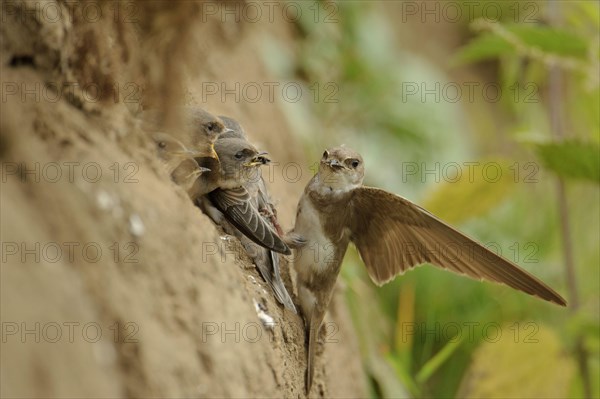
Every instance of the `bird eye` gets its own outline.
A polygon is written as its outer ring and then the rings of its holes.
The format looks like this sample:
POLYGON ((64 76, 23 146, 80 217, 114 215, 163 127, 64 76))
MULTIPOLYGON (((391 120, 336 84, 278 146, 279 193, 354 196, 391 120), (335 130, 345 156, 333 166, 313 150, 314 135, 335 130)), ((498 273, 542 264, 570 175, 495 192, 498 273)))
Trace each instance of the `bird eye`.
POLYGON ((158 145, 159 147, 164 149, 165 147, 166 149, 167 143, 163 141, 159 142, 158 145))
POLYGON ((216 130, 217 126, 216 123, 212 122, 211 122, 209 123, 208 123, 206 127, 207 127, 208 130, 212 132, 212 131, 216 130))
POLYGON ((357 160, 352 160, 351 165, 353 168, 357 168, 359 166, 360 162, 357 160))
POLYGON ((237 152, 234 156, 235 158, 239 160, 240 159, 243 157, 243 151, 241 151, 237 152))
POLYGON ((323 155, 322 156, 323 160, 324 159, 328 158, 329 154, 328 151, 324 151, 323 155))

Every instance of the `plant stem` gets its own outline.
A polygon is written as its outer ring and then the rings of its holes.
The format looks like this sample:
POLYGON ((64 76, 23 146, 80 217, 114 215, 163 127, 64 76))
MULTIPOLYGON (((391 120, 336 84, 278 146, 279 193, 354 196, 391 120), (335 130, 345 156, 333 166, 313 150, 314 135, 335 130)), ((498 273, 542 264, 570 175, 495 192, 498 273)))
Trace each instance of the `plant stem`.
MULTIPOLYGON (((557 187, 557 192, 560 221, 561 235, 563 246, 564 261, 569 301, 570 303, 569 309, 572 314, 576 314, 580 305, 580 301, 576 275, 572 237, 570 226, 570 216, 567 201, 565 183, 562 178, 558 176, 557 187)), ((549 71, 549 109, 551 128, 556 141, 562 141, 565 137, 563 125, 562 107, 563 93, 563 75, 558 65, 552 65, 549 71)), ((580 372, 585 398, 591 398, 591 383, 588 362, 588 353, 581 333, 579 333, 575 341, 574 351, 580 372)), ((559 1, 547 0, 550 25, 559 25, 561 13, 559 1)))

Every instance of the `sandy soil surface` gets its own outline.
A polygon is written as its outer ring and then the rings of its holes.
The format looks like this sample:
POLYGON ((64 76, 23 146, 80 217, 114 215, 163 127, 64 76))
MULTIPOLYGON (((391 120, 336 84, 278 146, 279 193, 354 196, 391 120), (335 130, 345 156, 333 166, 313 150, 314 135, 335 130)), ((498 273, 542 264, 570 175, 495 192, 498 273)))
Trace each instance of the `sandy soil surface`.
MULTIPOLYGON (((142 104, 163 108, 167 116, 176 121, 170 106, 179 103, 195 104, 239 119, 254 140, 276 160, 308 165, 300 144, 296 141, 277 102, 203 101, 202 82, 276 82, 257 55, 265 35, 275 36, 293 46, 293 27, 282 23, 239 24, 203 14, 199 2, 134 2, 135 21, 114 17, 114 2, 48 2, 76 18, 50 19, 34 9, 39 2, 13 3, 0 28, 2 99, 0 121, 2 266, 0 272, 2 330, 0 384, 1 397, 304 397, 305 349, 302 318, 281 308, 234 238, 225 236, 169 179, 157 161, 147 134, 135 116, 142 104), (87 3, 102 10, 97 22, 77 17, 87 3), (97 97, 76 88, 98 87, 97 97), (272 325, 265 325, 261 319, 272 318, 272 325)), ((321 346, 312 397, 364 397, 366 393, 356 339, 340 287, 329 320, 335 327, 321 346)), ((305 173, 297 183, 288 183, 276 169, 268 185, 278 205, 283 227, 291 227, 297 200, 310 174, 305 173)), ((291 287, 293 279, 284 261, 285 279, 291 287)))

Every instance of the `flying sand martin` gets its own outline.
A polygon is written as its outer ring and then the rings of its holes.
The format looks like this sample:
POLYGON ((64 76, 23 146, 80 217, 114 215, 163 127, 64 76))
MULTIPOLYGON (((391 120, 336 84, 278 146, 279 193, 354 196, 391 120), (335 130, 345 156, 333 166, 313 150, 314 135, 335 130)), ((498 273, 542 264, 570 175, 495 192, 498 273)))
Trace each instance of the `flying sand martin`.
POLYGON ((330 300, 346 249, 350 241, 355 244, 373 282, 381 286, 411 268, 427 263, 476 279, 497 282, 562 306, 567 306, 565 300, 553 290, 538 279, 513 263, 497 255, 448 225, 424 209, 404 198, 380 189, 362 186, 364 171, 363 159, 357 152, 345 147, 335 147, 324 152, 320 162, 318 172, 307 185, 298 205, 295 225, 290 234, 303 238, 306 244, 298 246, 294 264, 298 279, 299 304, 304 317, 308 340, 306 392, 310 392, 314 371, 315 349, 319 330, 330 300))

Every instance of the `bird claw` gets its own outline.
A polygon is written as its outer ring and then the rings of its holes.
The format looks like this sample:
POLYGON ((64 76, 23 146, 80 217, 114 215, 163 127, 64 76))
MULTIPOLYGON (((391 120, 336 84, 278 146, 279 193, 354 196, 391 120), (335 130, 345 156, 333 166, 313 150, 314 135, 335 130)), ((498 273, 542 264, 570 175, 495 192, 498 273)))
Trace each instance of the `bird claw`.
POLYGON ((288 232, 283 238, 284 241, 290 248, 297 249, 304 247, 307 243, 308 242, 305 238, 298 234, 293 232, 288 232))

